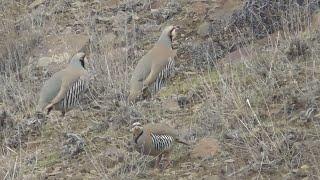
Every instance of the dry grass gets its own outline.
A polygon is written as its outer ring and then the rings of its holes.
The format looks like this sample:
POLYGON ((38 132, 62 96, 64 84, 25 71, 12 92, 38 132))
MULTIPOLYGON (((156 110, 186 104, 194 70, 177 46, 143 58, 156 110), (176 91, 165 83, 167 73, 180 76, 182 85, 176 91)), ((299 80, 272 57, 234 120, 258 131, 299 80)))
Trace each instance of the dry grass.
MULTIPOLYGON (((126 106, 125 101, 128 83, 132 70, 137 61, 149 48, 159 35, 158 31, 147 32, 142 25, 148 23, 156 27, 156 23, 144 22, 143 18, 139 19, 122 16, 116 22, 115 37, 109 35, 114 24, 105 24, 96 20, 102 15, 83 6, 62 0, 55 3, 46 2, 38 11, 29 12, 26 4, 3 3, 3 11, 1 22, 1 42, 0 67, 0 132, 0 176, 5 179, 77 177, 83 178, 124 179, 128 178, 136 179, 141 178, 148 179, 152 174, 153 158, 142 156, 132 150, 129 128, 132 122, 166 122, 180 130, 185 138, 192 142, 206 136, 214 136, 220 141, 222 150, 220 154, 210 159, 190 159, 188 150, 181 146, 177 147, 172 155, 173 167, 161 173, 154 175, 154 178, 172 178, 176 176, 188 178, 194 178, 209 175, 227 176, 238 178, 252 177, 259 179, 278 177, 287 178, 299 178, 304 177, 315 178, 319 176, 319 114, 318 110, 319 98, 319 45, 320 41, 317 31, 309 30, 302 32, 300 27, 310 27, 310 17, 304 15, 310 12, 295 5, 297 13, 291 11, 281 15, 281 29, 290 29, 274 40, 265 34, 278 28, 266 29, 261 26, 250 30, 251 34, 249 38, 247 32, 237 27, 228 40, 235 40, 251 54, 238 61, 212 61, 228 53, 233 45, 211 52, 215 42, 209 41, 201 45, 202 40, 196 45, 184 43, 180 36, 179 42, 184 48, 180 53, 187 54, 196 50, 207 50, 208 54, 194 54, 184 61, 178 58, 178 64, 185 65, 190 57, 200 60, 187 67, 179 67, 196 73, 185 73, 179 72, 166 89, 159 94, 160 101, 156 100, 140 102, 133 106, 126 106), (70 32, 87 35, 90 41, 87 47, 90 51, 88 69, 93 73, 93 79, 85 101, 80 108, 67 114, 66 118, 61 119, 56 112, 51 114, 45 124, 40 124, 39 129, 24 130, 33 126, 27 123, 33 118, 37 95, 43 81, 48 78, 48 74, 29 66, 35 64, 26 57, 32 56, 32 50, 50 33, 57 35, 66 33, 65 27, 70 27, 70 32), (65 133, 77 133, 84 139, 85 146, 80 153, 74 156, 63 155, 66 140, 65 133), (182 95, 191 99, 189 106, 172 112, 164 103, 182 95), (269 41, 263 45, 252 43, 243 44, 253 37, 259 28, 269 41), (18 134, 17 148, 13 148, 8 145, 8 140, 18 134), (292 27, 292 22, 296 23, 297 27, 292 27), (46 13, 52 13, 49 17, 46 13)), ((150 11, 135 12, 138 7, 128 4, 127 8, 141 17, 150 11)), ((99 4, 95 7, 102 13, 105 6, 99 4)), ((167 20, 165 24, 170 24, 172 20, 167 20)), ((195 31, 187 34, 193 36, 195 31)), ((254 21, 262 21, 258 18, 254 21)), ((227 37, 221 37, 220 41, 227 37)))

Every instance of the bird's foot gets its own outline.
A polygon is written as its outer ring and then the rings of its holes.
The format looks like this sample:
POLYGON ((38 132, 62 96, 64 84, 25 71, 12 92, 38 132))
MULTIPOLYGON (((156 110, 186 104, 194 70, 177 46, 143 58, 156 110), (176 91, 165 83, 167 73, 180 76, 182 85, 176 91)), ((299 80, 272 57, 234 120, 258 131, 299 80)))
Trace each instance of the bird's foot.
POLYGON ((53 104, 51 103, 45 107, 45 108, 47 112, 47 116, 53 108, 53 104))
POLYGON ((170 159, 168 158, 164 158, 163 160, 163 164, 162 169, 166 169, 167 168, 171 165, 172 165, 172 163, 170 159))
POLYGON ((147 98, 151 97, 151 93, 148 87, 146 86, 145 85, 142 89, 142 95, 143 99, 147 99, 147 98))

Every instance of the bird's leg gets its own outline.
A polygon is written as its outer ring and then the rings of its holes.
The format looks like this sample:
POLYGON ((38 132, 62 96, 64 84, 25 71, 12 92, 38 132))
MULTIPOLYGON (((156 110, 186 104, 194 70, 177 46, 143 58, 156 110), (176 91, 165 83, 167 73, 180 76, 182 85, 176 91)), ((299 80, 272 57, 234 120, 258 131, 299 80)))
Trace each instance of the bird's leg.
POLYGON ((164 159, 165 163, 164 164, 163 169, 165 169, 171 164, 170 157, 169 159, 170 154, 169 153, 165 153, 164 155, 164 159))
POLYGON ((48 106, 50 107, 46 106, 49 107, 45 109, 47 109, 47 115, 49 115, 49 114, 53 108, 52 106, 48 106))
POLYGON ((142 98, 145 99, 149 98, 151 95, 151 93, 148 87, 149 86, 144 86, 142 90, 142 98))
POLYGON ((158 154, 157 160, 156 160, 154 168, 159 168, 160 167, 160 163, 162 156, 162 154, 160 154, 159 156, 158 154))
POLYGON ((62 110, 61 115, 60 117, 64 118, 65 117, 65 113, 67 112, 63 111, 62 110))
POLYGON ((144 93, 148 90, 148 86, 143 86, 142 89, 142 93, 144 93))

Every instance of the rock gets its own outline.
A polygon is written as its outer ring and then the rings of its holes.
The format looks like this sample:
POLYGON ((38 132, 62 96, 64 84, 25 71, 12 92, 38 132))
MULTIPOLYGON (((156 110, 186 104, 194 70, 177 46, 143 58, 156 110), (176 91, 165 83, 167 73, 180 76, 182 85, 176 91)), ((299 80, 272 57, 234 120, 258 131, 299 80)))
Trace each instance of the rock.
POLYGON ((39 116, 35 117, 29 118, 24 121, 25 131, 28 132, 29 135, 40 135, 41 131, 41 129, 46 123, 47 122, 45 116, 37 115, 39 116))
POLYGON ((117 38, 115 34, 113 33, 107 33, 103 38, 103 42, 108 43, 110 43, 115 42, 113 41, 117 38))
POLYGON ((303 165, 298 169, 291 170, 296 174, 296 176, 301 178, 302 177, 308 177, 306 176, 310 175, 311 170, 309 165, 303 165))
POLYGON ((125 126, 131 125, 133 120, 137 120, 142 119, 142 117, 141 113, 137 111, 132 108, 123 106, 123 107, 118 108, 116 112, 110 117, 108 117, 105 121, 109 124, 110 128, 116 130, 125 126))
POLYGON ((192 10, 196 15, 200 17, 204 17, 206 14, 208 10, 209 6, 207 3, 208 2, 203 2, 203 1, 201 2, 197 1, 199 2, 194 2, 192 5, 192 10))
POLYGON ((224 135, 224 138, 229 139, 236 141, 243 141, 243 137, 242 139, 240 131, 236 130, 231 130, 227 131, 224 135))
POLYGON ((116 27, 120 27, 124 26, 132 21, 133 18, 131 14, 121 11, 118 11, 116 15, 112 17, 113 21, 113 26, 116 27))
POLYGON ((218 154, 220 150, 219 142, 215 139, 211 137, 209 138, 204 138, 199 141, 195 146, 194 148, 191 152, 191 157, 194 158, 209 158, 214 156, 218 154))
POLYGON ((302 121, 304 123, 311 122, 314 118, 315 114, 316 116, 317 111, 318 111, 316 107, 312 107, 308 108, 308 109, 304 111, 300 111, 299 116, 300 121, 302 121))
POLYGON ((44 0, 34 0, 36 1, 32 1, 34 2, 30 4, 29 7, 31 9, 33 9, 42 4, 46 1, 44 0))
POLYGON ((171 99, 164 100, 163 105, 163 107, 167 110, 171 112, 175 112, 180 110, 180 107, 176 99, 169 98, 171 99))
POLYGON ((92 124, 89 128, 88 132, 102 132, 106 131, 109 127, 109 122, 107 121, 104 121, 100 122, 92 122, 92 124))
POLYGON ((228 159, 223 162, 225 163, 232 163, 236 161, 233 159, 228 159))
POLYGON ((305 41, 300 39, 293 39, 290 43, 290 45, 286 53, 288 59, 291 60, 295 60, 297 57, 307 55, 311 52, 309 52, 309 47, 305 41))
POLYGON ((60 177, 63 173, 62 167, 58 166, 59 167, 53 167, 49 170, 48 171, 46 174, 47 177, 50 177, 51 176, 55 178, 59 177, 60 174, 60 177))
POLYGON ((320 11, 316 12, 312 17, 312 22, 311 20, 312 24, 311 22, 312 25, 312 28, 317 29, 319 29, 320 25, 320 11))
POLYGON ((136 1, 138 0, 125 0, 127 1, 123 1, 116 6, 113 6, 112 9, 117 12, 117 11, 130 12, 138 12, 144 9, 144 7, 141 1, 140 0, 136 1))
POLYGON ((211 38, 208 38, 204 40, 200 42, 199 42, 192 40, 190 40, 186 42, 184 42, 180 45, 179 50, 184 53, 184 56, 190 58, 189 62, 188 60, 184 62, 189 64, 185 66, 191 68, 187 70, 189 70, 193 69, 202 70, 207 69, 214 66, 216 60, 221 58, 225 55, 228 50, 226 47, 219 42, 211 38))
POLYGON ((125 155, 123 151, 117 148, 113 147, 110 147, 106 149, 106 151, 100 154, 97 159, 99 160, 104 167, 108 168, 112 168, 119 163, 123 162, 125 157, 125 155))
POLYGON ((77 155, 83 151, 84 151, 85 143, 84 139, 79 135, 74 133, 68 133, 65 135, 66 141, 63 146, 63 151, 62 153, 67 156, 72 157, 76 156, 77 155))
POLYGON ((17 148, 21 146, 23 146, 26 144, 24 143, 28 141, 28 136, 31 135, 36 136, 41 134, 41 130, 42 126, 46 124, 46 118, 30 117, 32 118, 29 118, 24 120, 20 123, 15 126, 14 130, 12 130, 11 135, 6 140, 5 144, 10 147, 15 148, 17 148))
POLYGON ((217 175, 210 175, 212 176, 205 177, 204 180, 218 180, 225 179, 217 175))
POLYGON ((190 101, 188 97, 186 96, 179 96, 177 102, 178 100, 178 104, 180 108, 186 108, 189 103, 190 105, 190 101))
MULTIPOLYGON (((47 73, 51 74, 56 72, 60 70, 67 64, 70 62, 68 62, 71 57, 71 54, 67 53, 61 53, 63 54, 58 54, 51 57, 41 57, 37 60, 34 68, 37 70, 39 70, 41 74, 45 74, 47 73)), ((32 66, 28 68, 33 68, 32 66)))
POLYGON ((176 1, 169 1, 164 8, 155 9, 151 9, 151 13, 154 19, 157 20, 158 24, 163 22, 167 20, 172 18, 173 16, 174 15, 181 11, 181 5, 176 1))
POLYGON ((97 174, 97 171, 95 170, 90 170, 90 174, 97 174))
POLYGON ((42 41, 33 49, 33 54, 34 56, 29 59, 29 64, 33 64, 37 68, 51 69, 51 65, 54 65, 53 70, 58 65, 60 66, 59 69, 64 65, 68 63, 72 55, 79 51, 82 48, 89 42, 89 38, 87 35, 71 33, 67 32, 67 33, 59 35, 55 35, 51 34, 44 37, 42 41))
POLYGON ((42 57, 38 59, 37 64, 38 67, 46 67, 50 65, 48 64, 51 64, 53 62, 57 62, 58 60, 54 58, 50 57, 42 57))
POLYGON ((110 136, 106 136, 102 137, 100 136, 96 136, 92 138, 91 141, 91 142, 95 143, 100 142, 105 142, 106 144, 110 144, 112 142, 112 138, 110 136))
POLYGON ((100 24, 104 24, 111 25, 112 23, 112 18, 108 17, 97 16, 95 19, 96 23, 100 24))
POLYGON ((0 131, 2 131, 8 129, 12 129, 14 125, 14 121, 13 120, 5 110, 0 109, 0 131))
POLYGON ((21 179, 28 180, 38 179, 36 175, 34 174, 29 174, 27 175, 23 175, 23 178, 21 179))
POLYGON ((152 21, 150 23, 146 23, 139 26, 139 29, 145 34, 150 33, 159 32, 161 28, 160 27, 160 26, 155 24, 157 23, 152 21))
POLYGON ((156 1, 151 1, 150 7, 152 8, 150 9, 161 9, 161 8, 165 7, 166 3, 165 5, 166 1, 158 0, 154 0, 156 1))

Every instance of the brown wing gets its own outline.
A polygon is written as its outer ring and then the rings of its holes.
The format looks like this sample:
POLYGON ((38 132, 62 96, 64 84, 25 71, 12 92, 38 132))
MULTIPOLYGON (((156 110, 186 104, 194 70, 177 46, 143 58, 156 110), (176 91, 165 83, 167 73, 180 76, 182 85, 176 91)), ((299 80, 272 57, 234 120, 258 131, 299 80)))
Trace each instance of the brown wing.
POLYGON ((163 45, 156 45, 151 51, 149 55, 148 55, 151 60, 152 58, 152 61, 151 70, 149 74, 146 78, 143 83, 144 86, 148 86, 154 82, 158 76, 159 74, 169 62, 170 58, 173 58, 176 54, 177 53, 176 50, 172 50, 168 48, 163 45))
POLYGON ((87 77, 87 72, 84 70, 69 67, 65 69, 63 73, 62 81, 60 89, 58 93, 53 99, 51 102, 46 108, 48 108, 53 105, 61 101, 65 96, 68 90, 69 90, 73 83, 85 77, 87 77))
POLYGON ((177 131, 168 125, 163 123, 158 123, 154 124, 150 123, 152 124, 148 124, 143 127, 148 130, 151 133, 158 135, 169 135, 176 139, 177 137, 178 139, 178 135, 177 131))

